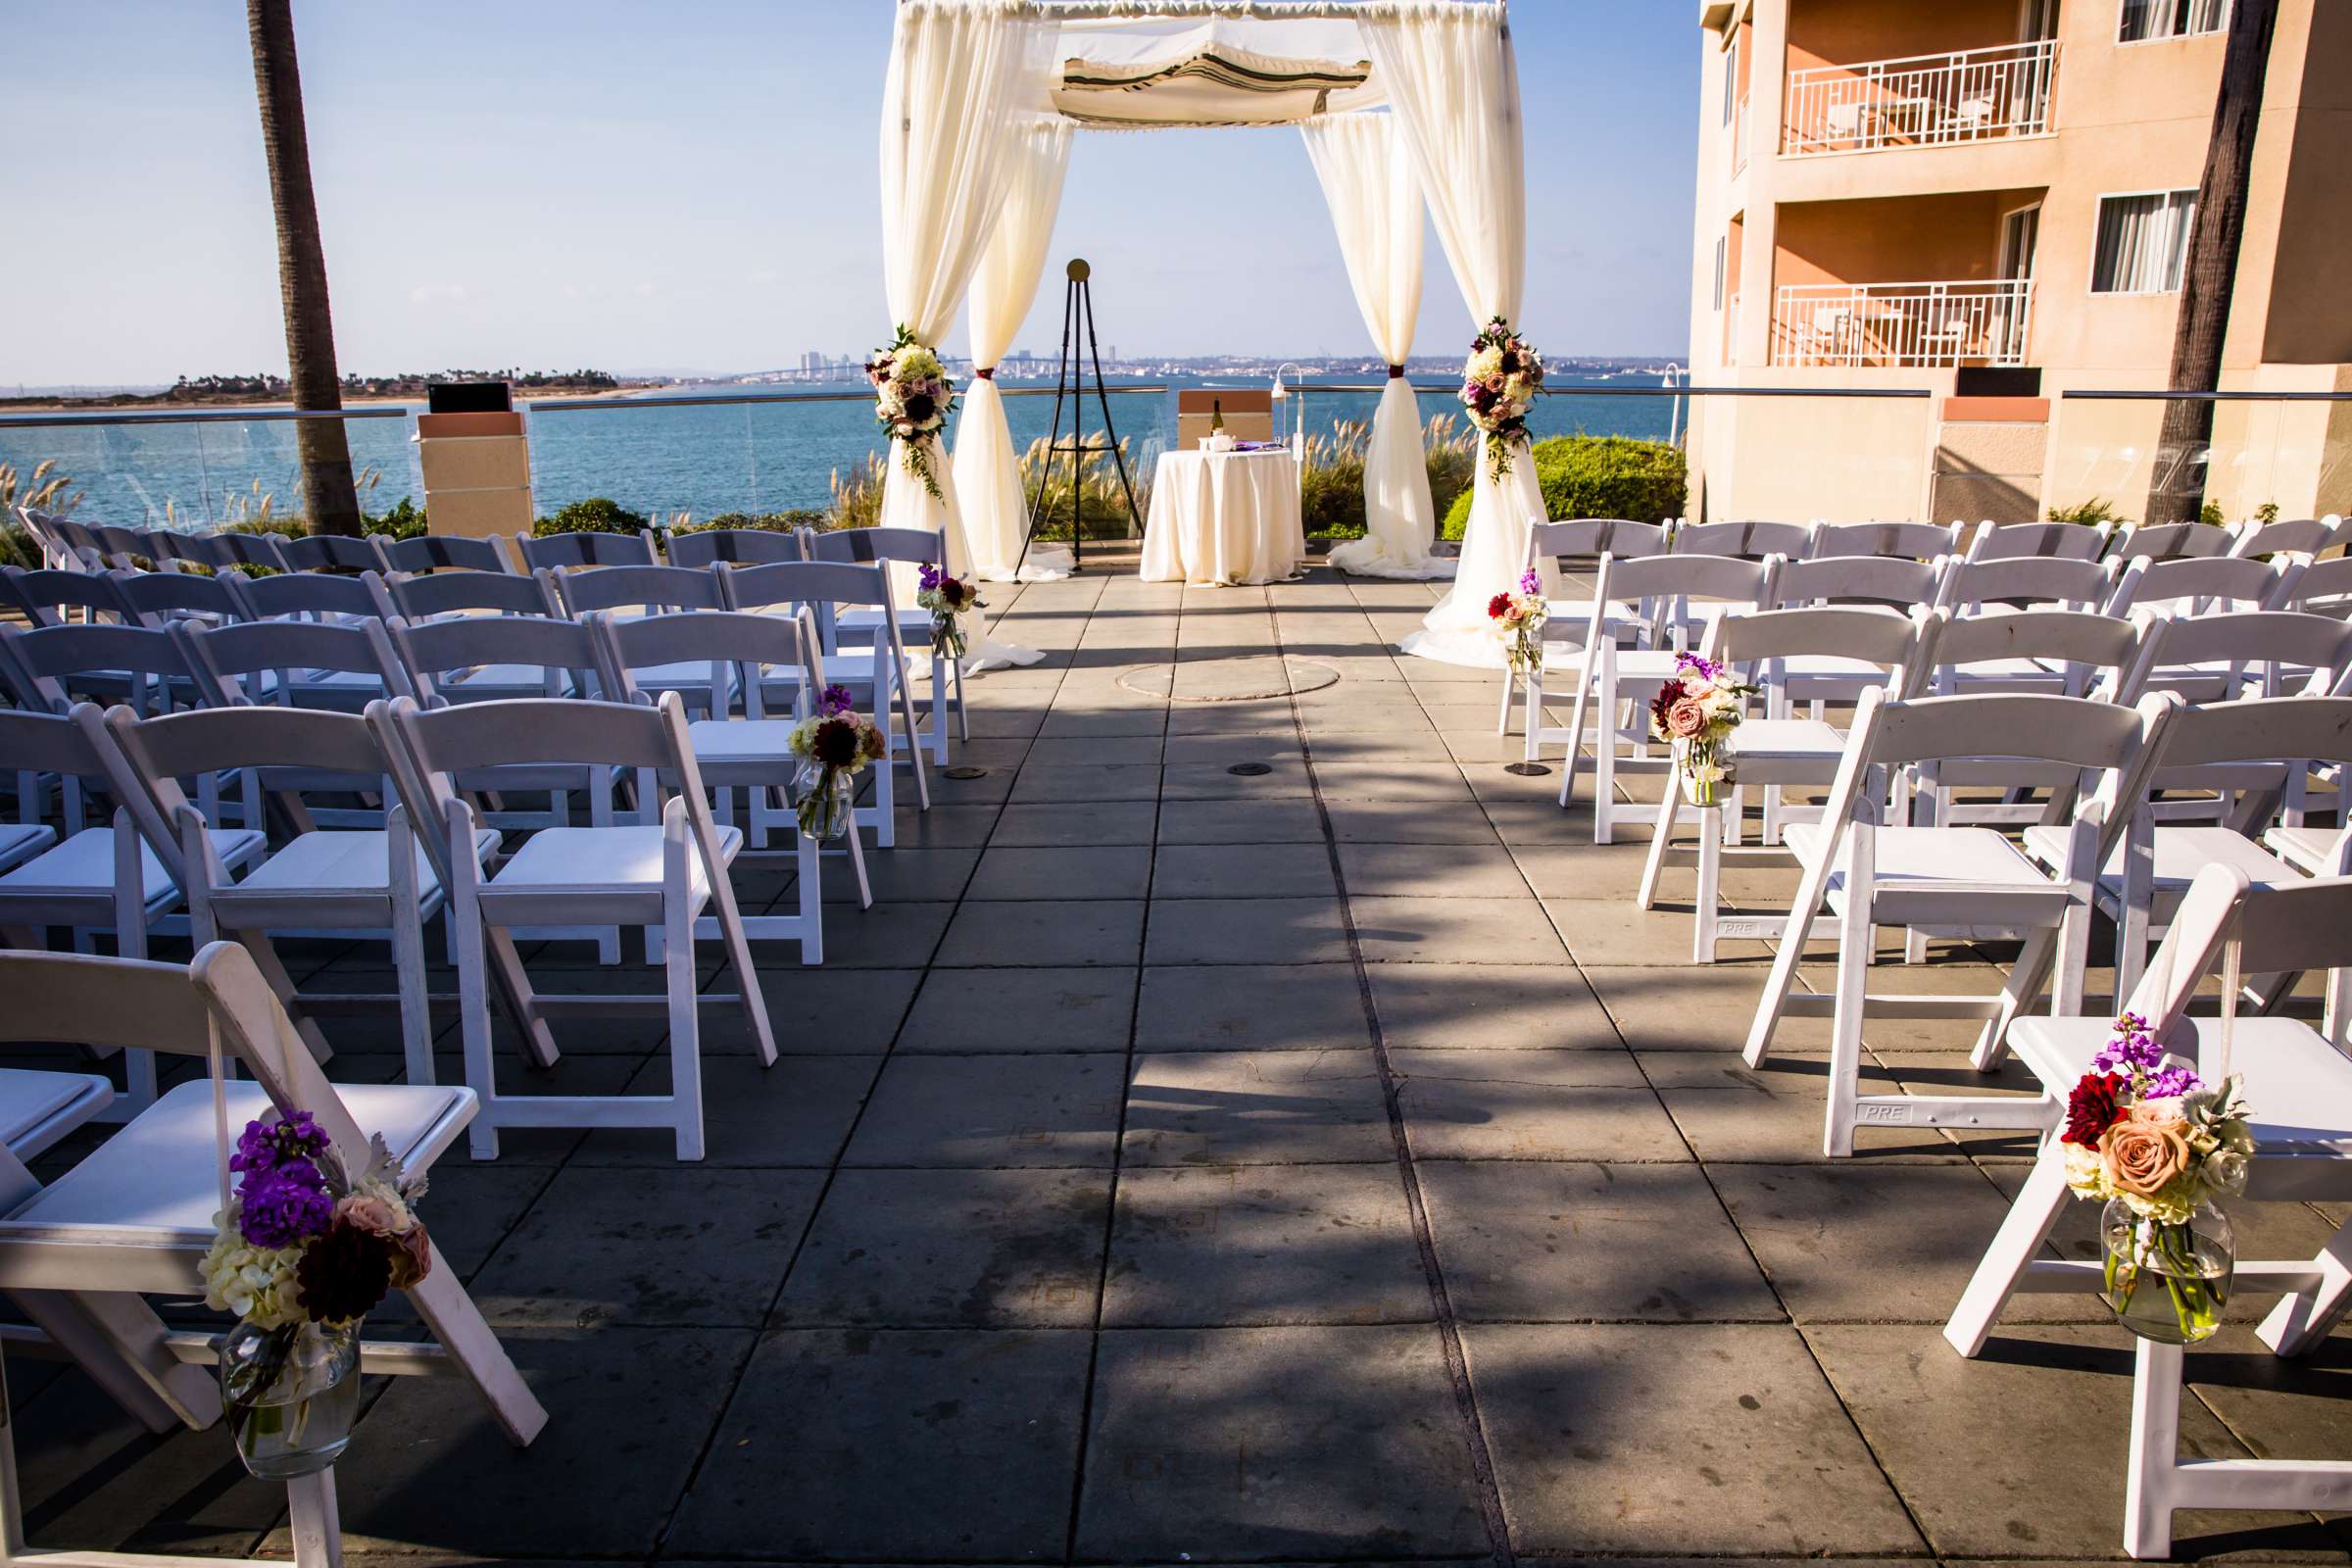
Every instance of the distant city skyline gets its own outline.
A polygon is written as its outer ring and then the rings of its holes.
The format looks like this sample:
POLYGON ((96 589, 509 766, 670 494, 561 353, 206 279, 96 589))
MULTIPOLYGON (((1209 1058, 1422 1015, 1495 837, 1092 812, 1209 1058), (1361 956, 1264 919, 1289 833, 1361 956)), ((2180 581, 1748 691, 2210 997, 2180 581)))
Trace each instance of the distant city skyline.
MULTIPOLYGON (((892 7, 739 0, 654 12, 616 0, 486 7, 429 0, 391 10, 296 1, 296 25, 341 368, 367 374, 428 365, 553 364, 731 375, 796 366, 814 343, 889 335, 880 280, 875 124, 892 7)), ((230 0, 125 0, 106 7, 21 0, 10 11, 20 57, 42 62, 0 97, 0 136, 21 153, 0 169, 0 189, 28 238, 0 254, 12 327, 0 344, 0 386, 167 384, 179 375, 284 369, 274 249, 243 11, 230 0)), ((1523 327, 1553 356, 1679 356, 1688 334, 1697 29, 1675 8, 1546 0, 1513 10, 1529 144, 1529 278, 1523 327)), ((1090 259, 1105 344, 1138 359, 1233 353, 1348 356, 1366 348, 1321 197, 1296 131, 1271 129, 1080 136, 1050 256, 1090 259)), ((1472 327, 1432 238, 1416 355, 1453 355, 1472 327)), ((1052 269, 1022 335, 1042 355, 1058 344, 1061 300, 1052 269)), ((942 348, 963 352, 960 322, 942 348)))

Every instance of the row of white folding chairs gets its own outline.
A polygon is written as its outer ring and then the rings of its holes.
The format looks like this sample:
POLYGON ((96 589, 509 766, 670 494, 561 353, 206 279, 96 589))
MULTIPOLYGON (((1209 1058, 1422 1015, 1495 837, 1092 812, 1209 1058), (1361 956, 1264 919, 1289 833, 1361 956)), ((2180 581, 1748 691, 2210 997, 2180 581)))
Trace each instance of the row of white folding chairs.
POLYGON ((1928 561, 1947 554, 1988 561, 2029 557, 2092 561, 2108 557, 2129 561, 2228 556, 2260 557, 2288 553, 2316 556, 2348 541, 2342 517, 2333 514, 2322 517, 2242 521, 2237 523, 2090 524, 2063 521, 1952 523, 1879 521, 1847 523, 1752 520, 1694 522, 1679 517, 1653 524, 1626 519, 1571 519, 1599 529, 1601 540, 1574 553, 1592 556, 1606 548, 1621 556, 1665 553, 1761 556, 1775 553, 1790 560, 1866 555, 1928 561))
MULTIPOLYGON (((1778 920, 1722 913, 1718 889, 1726 858, 1774 858, 1786 824, 1818 814, 1782 799, 1788 789, 1824 790, 1832 783, 1847 738, 1821 716, 1797 716, 1789 690, 1831 660, 1858 691, 1874 685, 1892 698, 1989 690, 2049 691, 2129 704, 2154 689, 2195 702, 2345 689, 2352 680, 2352 623, 2288 611, 2189 615, 2139 613, 2129 619, 2077 612, 2011 612, 1960 618, 1941 609, 1903 616, 1865 607, 1817 607, 1714 617, 1699 651, 1759 687, 1755 710, 1734 732, 1737 780, 1717 805, 1692 808, 1671 776, 1661 795, 1638 903, 1653 906, 1666 865, 1696 866, 1693 960, 1711 963, 1724 940, 1776 936, 1778 920), (1762 798, 1761 847, 1740 849, 1742 797, 1752 785, 1762 798), (1697 816, 1697 843, 1684 850, 1673 839, 1686 812, 1697 816), (2021 664, 2036 678, 2015 678, 2021 664)), ((1931 822, 2034 822, 2046 808, 2028 799, 1992 807, 1955 802, 1956 792, 1994 789, 2028 795, 2065 782, 2065 770, 1951 759, 1923 779, 1898 776, 1890 808, 1907 818, 1917 790, 1919 814, 1931 822)), ((2214 769, 2170 781, 2166 788, 2196 793, 2153 808, 2167 822, 2230 822, 2249 782, 2246 770, 2214 769)), ((2301 826, 2305 772, 2304 768, 2267 767, 2250 776, 2287 806, 2280 841, 2311 865, 2325 858, 2316 831, 2301 826)), ((1610 802, 1594 808, 1613 821, 1638 809, 1610 802)), ((1906 941, 1907 956, 1925 957, 1924 938, 1906 941)))
MULTIPOLYGON (((371 703, 365 714, 257 707, 192 710, 147 718, 84 704, 64 715, 0 712, 0 748, 54 769, 103 777, 121 804, 112 829, 91 829, 0 876, 0 920, 23 946, 39 925, 114 925, 123 956, 141 956, 149 911, 186 899, 197 942, 225 935, 243 944, 315 1053, 326 1054, 313 999, 298 994, 271 943, 272 932, 389 933, 400 990, 394 999, 338 998, 339 1007, 395 1000, 410 1082, 433 1081, 421 926, 447 906, 467 1079, 484 1105, 471 1137, 477 1155, 494 1157, 500 1126, 664 1127, 673 1131, 680 1159, 703 1153, 696 939, 720 939, 743 986, 739 1001, 763 1062, 773 1063, 773 1041, 728 870, 743 849, 742 831, 715 822, 680 699, 667 693, 653 707, 578 698, 508 700, 428 710, 407 697, 371 703), (559 1055, 549 1020, 566 1010, 609 1012, 633 999, 539 997, 527 983, 514 934, 632 924, 661 931, 672 1087, 669 1096, 503 1097, 491 1057, 490 992, 498 991, 532 1065, 551 1067, 559 1055), (398 800, 381 829, 303 831, 273 851, 259 832, 220 830, 182 790, 181 779, 228 767, 292 768, 388 785, 398 800), (503 835, 485 826, 463 788, 466 778, 552 767, 639 783, 636 820, 539 830, 498 863, 503 835)), ((132 1054, 125 1107, 134 1111, 155 1098, 152 1060, 132 1054)), ((803 844, 804 906, 818 897, 812 845, 803 844)))

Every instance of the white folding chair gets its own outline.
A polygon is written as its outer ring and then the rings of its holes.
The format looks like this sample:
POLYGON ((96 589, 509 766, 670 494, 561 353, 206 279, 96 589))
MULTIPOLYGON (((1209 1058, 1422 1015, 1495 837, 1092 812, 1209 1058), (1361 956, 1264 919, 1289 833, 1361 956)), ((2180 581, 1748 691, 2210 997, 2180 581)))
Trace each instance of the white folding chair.
MULTIPOLYGON (((2352 1000, 2352 878, 2256 887, 2239 867, 2217 863, 2198 872, 2155 961, 2133 991, 2132 1004, 2174 1056, 2213 1082, 2230 1070, 2242 1075, 2255 1146, 2245 1198, 2342 1204, 2352 1200, 2352 1062, 2345 1055, 2352 1000), (2323 1030, 2280 1016, 2243 1017, 2239 979, 2271 969, 2329 973, 2323 1030), (2218 970, 2224 979, 2220 1018, 2186 1016, 2201 980, 2218 970)), ((2178 1444, 2183 1349, 2143 1339, 2136 1343, 2124 1543, 2133 1558, 2169 1556, 2172 1512, 2183 1508, 2326 1510, 2352 1507, 2352 1461, 2180 1459, 2178 1444)), ((2100 1262, 2043 1258, 2043 1246, 2068 1202, 2063 1143, 2046 1135, 2037 1159, 1943 1331, 1962 1356, 1976 1356, 2012 1295, 2019 1291, 2096 1291, 2103 1281, 2100 1262)), ((2236 1259, 2232 1287, 2281 1295, 2256 1333, 2279 1356, 2302 1355, 2325 1340, 2352 1304, 2352 1220, 2345 1221, 2317 1257, 2280 1261, 2236 1259)), ((2042 1084, 2049 1125, 2055 1125, 2069 1092, 2112 1036, 2112 1018, 2064 1015, 2016 1021, 2011 1045, 2042 1084)))
POLYGON ((1865 1016, 1984 1019, 1978 1066, 1993 1065, 2008 1022, 2035 1001, 2045 974, 2055 966, 2055 1012, 2079 1012, 2088 942, 2090 888, 2143 793, 2155 747, 2177 701, 2157 696, 2132 710, 2082 698, 2016 695, 1886 701, 1875 691, 1864 693, 1820 823, 1793 824, 1786 831, 1804 867, 1744 1049, 1748 1065, 1762 1065, 1781 1016, 1831 1016, 1833 1023, 1824 1149, 1832 1157, 1851 1154, 1856 1125, 2035 1127, 2040 1110, 2007 1097, 1861 1096, 1858 1086, 1865 1016), (2048 873, 1989 827, 1882 825, 1888 774, 1901 767, 1928 770, 1952 760, 2007 759, 2099 774, 2098 789, 2084 796, 2078 785, 2054 790, 2045 819, 2068 824, 2068 851, 2062 869, 2048 873), (2025 949, 1997 996, 1873 994, 1866 987, 1882 924, 1966 939, 2025 937, 2025 949), (1827 934, 1838 942, 1837 984, 1831 996, 1792 995, 1792 982, 1809 938, 1827 934), (1826 933, 1814 918, 1826 906, 1836 917, 1826 933))
POLYGON ((66 624, 76 611, 84 623, 104 617, 109 624, 138 624, 138 614, 123 601, 120 590, 121 572, 64 567, 30 569, 8 564, 0 566, 0 608, 14 609, 34 628, 66 624))
POLYGON ((286 572, 298 574, 321 574, 341 572, 379 574, 383 568, 382 558, 370 537, 328 534, 276 535, 277 548, 286 572))
MULTIPOLYGON (((726 608, 715 576, 711 571, 676 565, 585 566, 547 574, 567 615, 578 620, 597 613, 610 618, 632 618, 683 612, 714 612, 726 608)), ((677 690, 692 713, 722 720, 732 710, 736 687, 734 667, 723 661, 697 661, 689 659, 659 667, 642 667, 633 673, 639 690, 649 694, 677 690)))
POLYGON ((2168 561, 2220 558, 2232 554, 2240 536, 2236 530, 2221 525, 2191 521, 2156 524, 2126 523, 2111 536, 2107 553, 2129 561, 2168 561))
POLYGON ((1810 808, 1786 807, 1777 800, 1785 786, 1828 788, 1834 781, 1846 745, 1845 735, 1819 717, 1790 717, 1772 695, 1785 681, 1779 667, 1838 650, 1837 659, 1876 669, 1880 685, 1897 694, 1909 678, 1935 623, 1928 612, 1914 617, 1857 606, 1783 610, 1721 617, 1711 626, 1701 655, 1751 675, 1766 699, 1763 715, 1743 718, 1730 741, 1737 781, 1728 803, 1691 808, 1677 779, 1669 778, 1636 902, 1643 909, 1653 907, 1665 865, 1695 865, 1693 961, 1712 964, 1723 940, 1777 938, 1786 923, 1782 918, 1723 914, 1719 891, 1725 858, 1786 860, 1790 853, 1778 848, 1787 820, 1813 814, 1810 808), (1761 787, 1765 801, 1761 845, 1755 849, 1739 848, 1740 800, 1750 785, 1761 787), (1696 845, 1685 850, 1672 844, 1678 818, 1687 808, 1697 814, 1696 845))
POLYGON ((1687 525, 1676 528, 1671 535, 1671 552, 1680 555, 1728 556, 1760 561, 1769 556, 1778 556, 1788 562, 1803 559, 1814 549, 1815 536, 1813 524, 1766 520, 1730 520, 1687 525))
POLYGON ((188 571, 169 570, 114 573, 120 594, 140 624, 152 627, 167 627, 184 620, 217 625, 244 619, 244 611, 230 584, 242 578, 242 573, 233 569, 219 575, 207 576, 188 571))
POLYGON ((706 569, 719 563, 753 564, 808 559, 800 531, 755 528, 699 528, 688 531, 671 531, 663 536, 663 547, 670 564, 706 569))
MULTIPOLYGON (((1530 525, 1528 546, 1522 561, 1522 575, 1535 570, 1543 582, 1564 581, 1561 562, 1572 559, 1595 561, 1605 553, 1625 560, 1667 554, 1668 532, 1664 525, 1618 518, 1580 518, 1538 521, 1530 525)), ((1544 666, 1574 667, 1591 637, 1592 603, 1554 593, 1546 596, 1546 619, 1540 639, 1544 666)), ((1512 702, 1524 683, 1530 689, 1529 711, 1542 714, 1544 674, 1542 666, 1524 676, 1505 665, 1501 682, 1496 734, 1507 734, 1512 702)))
MULTIPOLYGON (((389 790, 392 770, 363 714, 240 706, 139 720, 117 709, 107 719, 129 770, 121 787, 149 794, 158 808, 152 818, 177 829, 176 839, 150 846, 174 863, 185 885, 193 942, 200 945, 224 937, 250 948, 266 974, 283 974, 270 934, 331 932, 385 936, 390 946, 408 1082, 433 1083, 432 1033, 423 930, 445 905, 443 886, 402 808, 392 806, 380 829, 304 830, 238 877, 212 854, 210 825, 179 785, 180 778, 225 768, 268 769, 353 787, 370 784, 389 790)), ((498 832, 481 828, 471 846, 478 872, 501 846, 498 832)), ((290 989, 279 999, 307 1027, 314 1021, 307 1000, 290 989)))
POLYGON ((419 573, 397 572, 387 579, 387 591, 399 617, 414 623, 462 614, 514 614, 556 619, 566 618, 552 585, 552 573, 453 569, 419 573))
POLYGON ((2316 557, 2346 540, 2342 516, 2331 514, 2322 517, 2243 523, 2239 526, 2231 553, 2242 557, 2259 558, 2290 553, 2316 557))
MULTIPOLYGON (((758 670, 798 662, 805 669, 799 692, 805 704, 823 689, 823 665, 812 617, 806 612, 793 617, 731 612, 685 612, 637 619, 592 616, 607 651, 609 680, 619 701, 652 707, 658 695, 636 685, 635 670, 671 668, 682 662, 720 663, 743 670, 749 710, 744 718, 707 718, 690 722, 686 733, 705 785, 716 793, 715 820, 732 828, 734 793, 744 791, 753 851, 765 849, 771 828, 791 834, 797 873, 798 913, 744 915, 745 931, 755 940, 798 941, 805 964, 822 961, 822 891, 819 857, 825 847, 798 831, 791 799, 791 781, 801 761, 788 745, 800 716, 769 716, 760 710, 758 670)), ((872 905, 859 833, 854 825, 845 839, 864 908, 872 905)), ((707 916, 698 935, 716 933, 707 916)), ((651 783, 640 782, 641 799, 651 795, 651 783)))
POLYGON ((455 569, 514 574, 515 568, 497 536, 476 538, 464 535, 427 533, 399 540, 385 535, 368 535, 377 548, 388 582, 396 574, 416 574, 455 569))
MULTIPOLYGON (((948 759, 945 714, 951 707, 957 724, 957 740, 969 739, 962 688, 962 662, 930 650, 931 612, 914 604, 916 576, 912 568, 927 564, 946 569, 947 548, 943 531, 902 527, 867 527, 805 532, 802 537, 810 561, 884 564, 892 578, 893 596, 906 601, 895 611, 900 642, 916 664, 927 655, 930 678, 928 735, 934 761, 945 767, 948 759)), ((842 648, 872 647, 884 612, 877 607, 848 607, 828 620, 820 615, 817 622, 827 657, 837 660, 842 648)))
POLYGON ((1536 688, 1530 687, 1526 755, 1532 761, 1544 742, 1564 742, 1566 753, 1558 804, 1565 808, 1572 801, 1590 710, 1592 715, 1594 843, 1611 843, 1619 820, 1636 821, 1651 808, 1623 804, 1614 799, 1617 773, 1664 774, 1672 764, 1648 734, 1645 705, 1661 685, 1676 676, 1676 647, 1620 649, 1618 631, 1637 622, 1645 600, 1681 605, 1696 599, 1725 610, 1752 610, 1772 603, 1779 558, 1750 562, 1732 557, 1673 555, 1626 561, 1604 553, 1598 564, 1590 616, 1593 628, 1578 669, 1576 698, 1569 726, 1544 726, 1536 688))
POLYGON ((1966 557, 1971 561, 2039 558, 2093 562, 2105 555, 2113 530, 2111 525, 2065 522, 2030 522, 2003 524, 1985 521, 1973 536, 1966 557))
MULTIPOLYGON (((827 679, 859 697, 884 736, 886 755, 876 772, 871 804, 858 808, 857 821, 875 827, 877 848, 895 844, 895 768, 901 759, 899 724, 904 724, 906 761, 911 764, 920 810, 929 810, 927 773, 907 677, 912 662, 905 647, 889 571, 881 563, 785 562, 743 566, 723 564, 715 567, 729 608, 749 612, 782 605, 795 612, 808 606, 821 627, 827 617, 853 609, 876 612, 874 643, 864 648, 845 647, 825 650, 827 679)), ((803 700, 803 670, 770 666, 758 673, 763 705, 781 709, 803 700)))
MULTIPOLYGON (((677 695, 669 692, 655 709, 574 698, 514 700, 423 710, 405 698, 369 710, 380 733, 395 732, 406 751, 397 774, 413 820, 435 824, 453 917, 467 1078, 483 1106, 469 1136, 476 1157, 495 1158, 504 1127, 656 1127, 671 1129, 681 1161, 705 1155, 695 936, 698 918, 709 908, 741 986, 739 998, 764 1066, 775 1061, 774 1042, 728 872, 743 835, 711 821, 677 695), (486 980, 486 932, 550 925, 660 926, 663 931, 670 1093, 665 1096, 509 1096, 498 1091, 493 1064, 486 980), (678 781, 657 822, 541 830, 486 880, 471 858, 478 822, 452 780, 466 768, 562 764, 607 775, 619 768, 678 781)), ((535 998, 517 969, 521 1011, 542 1019, 548 999, 535 998)), ((587 999, 597 1010, 612 1011, 623 998, 587 999)), ((538 1044, 552 1063, 553 1040, 542 1032, 538 1044)))
MULTIPOLYGON (((268 1112, 308 1111, 351 1169, 365 1164, 370 1137, 380 1137, 410 1174, 422 1177, 474 1114, 473 1097, 463 1087, 329 1084, 302 1047, 245 949, 219 943, 201 950, 191 965, 0 953, 0 1041, 158 1051, 245 1069, 247 1082, 203 1075, 176 1088, 45 1188, 11 1154, 0 1158, 0 1286, 36 1325, 34 1337, 77 1360, 112 1396, 152 1431, 209 1426, 220 1417, 215 1333, 170 1331, 142 1296, 195 1297, 228 1176, 222 1125, 237 1127, 268 1112)), ((359 1367, 363 1373, 461 1377, 470 1382, 511 1443, 527 1446, 548 1418, 436 1244, 423 1276, 405 1292, 431 1343, 363 1341, 359 1367)), ((74 1568, 180 1568, 197 1559, 101 1552, 26 1550, 13 1439, 19 1418, 0 1425, 0 1563, 74 1568)), ((322 1568, 341 1561, 332 1469, 287 1483, 296 1565, 322 1568)))
POLYGON ((662 561, 655 536, 649 527, 625 533, 586 530, 573 530, 541 535, 521 531, 514 536, 525 570, 551 569, 562 570, 592 566, 658 564, 662 561))

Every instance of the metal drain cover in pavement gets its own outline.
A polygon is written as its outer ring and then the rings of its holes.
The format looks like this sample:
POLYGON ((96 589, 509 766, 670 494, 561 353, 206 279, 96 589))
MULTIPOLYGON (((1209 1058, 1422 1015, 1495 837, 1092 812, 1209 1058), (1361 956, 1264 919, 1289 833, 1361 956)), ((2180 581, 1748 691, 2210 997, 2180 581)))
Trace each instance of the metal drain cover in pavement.
POLYGON ((1270 775, 1273 770, 1271 764, 1259 761, 1247 761, 1227 766, 1228 775, 1250 777, 1270 775))
POLYGON ((1337 670, 1313 661, 1266 656, 1245 657, 1144 666, 1128 670, 1117 677, 1117 683, 1125 689, 1177 702, 1213 703, 1283 697, 1325 688, 1341 679, 1337 670))
POLYGON ((956 780, 973 780, 987 776, 988 768, 971 765, 956 765, 944 769, 944 777, 956 780))

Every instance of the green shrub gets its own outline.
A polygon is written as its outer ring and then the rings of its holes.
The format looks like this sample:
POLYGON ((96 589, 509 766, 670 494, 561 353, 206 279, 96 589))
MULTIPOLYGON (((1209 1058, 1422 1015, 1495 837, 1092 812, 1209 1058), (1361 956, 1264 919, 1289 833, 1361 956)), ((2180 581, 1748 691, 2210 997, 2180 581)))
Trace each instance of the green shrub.
POLYGON ((2108 524, 2120 524, 2132 520, 2119 514, 2112 504, 2103 498, 2094 497, 2069 507, 2052 507, 2045 513, 2046 520, 2057 522, 2070 522, 2089 525, 2108 524))
MULTIPOLYGON (((1535 442, 1532 456, 1549 518, 1609 517, 1655 522, 1682 514, 1686 499, 1687 464, 1683 451, 1671 443, 1613 436, 1569 435, 1535 442)), ((1453 499, 1444 518, 1442 537, 1457 540, 1463 537, 1473 496, 1466 488, 1453 499)))
MULTIPOLYGON (((1120 438, 1117 449, 1134 491, 1134 511, 1131 514, 1118 465, 1108 461, 1108 454, 1087 455, 1079 466, 1075 511, 1086 539, 1115 539, 1140 534, 1150 507, 1150 473, 1142 467, 1128 438, 1120 438)), ((1042 539, 1069 539, 1072 535, 1071 468, 1068 454, 1053 454, 1045 437, 1035 439, 1018 460, 1024 497, 1031 516, 1039 517, 1035 537, 1042 539)), ((1085 432, 1084 443, 1098 446, 1103 439, 1102 432, 1085 432)))
POLYGON ((533 525, 533 535, 542 537, 564 532, 635 533, 647 526, 648 518, 623 508, 609 498, 597 497, 574 502, 560 509, 554 515, 538 517, 533 525))
POLYGON ((398 541, 424 535, 428 530, 425 510, 409 497, 405 496, 387 512, 366 519, 366 532, 387 534, 398 541))
POLYGON ((1457 501, 1473 485, 1478 448, 1477 433, 1465 425, 1457 431, 1455 416, 1449 414, 1433 415, 1423 428, 1424 456, 1436 517, 1446 518, 1457 501))
POLYGON ((1306 536, 1337 539, 1359 538, 1366 530, 1364 480, 1370 427, 1363 421, 1339 421, 1331 432, 1308 435, 1304 445, 1304 462, 1300 475, 1302 522, 1306 536))
POLYGON ((668 531, 673 534, 687 534, 717 530, 745 530, 794 532, 802 528, 822 529, 828 525, 828 514, 815 510, 789 510, 756 514, 739 512, 722 513, 701 522, 688 521, 672 526, 668 531))

